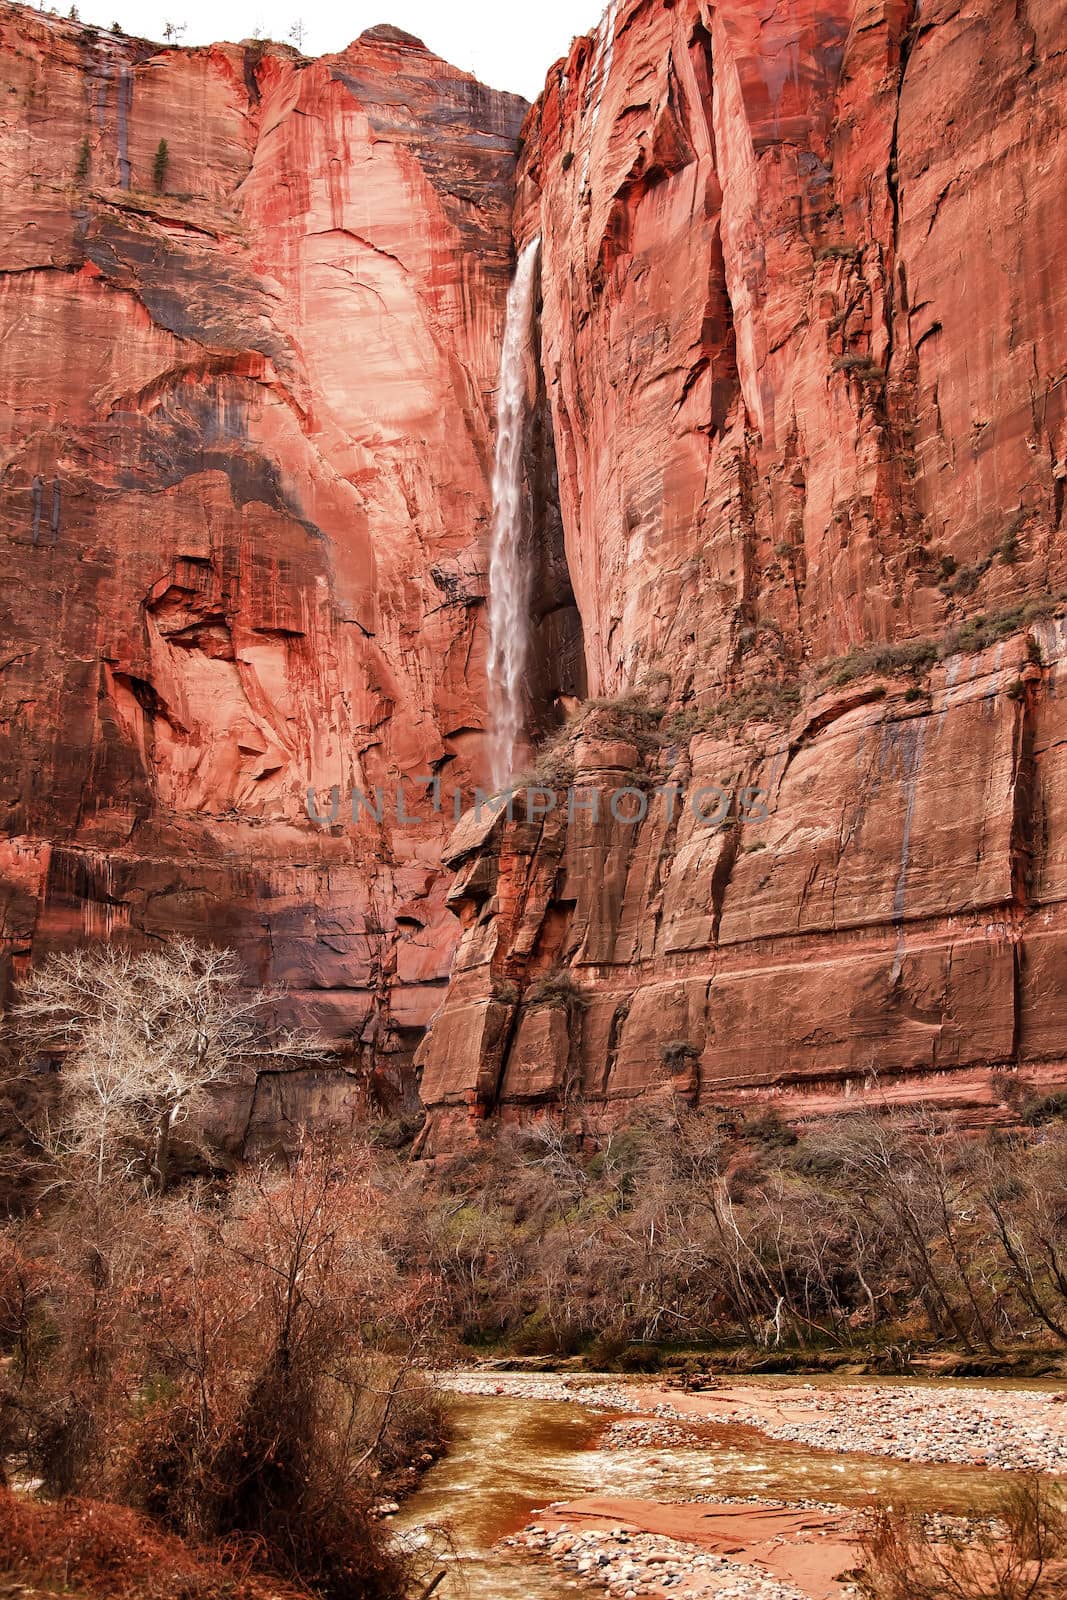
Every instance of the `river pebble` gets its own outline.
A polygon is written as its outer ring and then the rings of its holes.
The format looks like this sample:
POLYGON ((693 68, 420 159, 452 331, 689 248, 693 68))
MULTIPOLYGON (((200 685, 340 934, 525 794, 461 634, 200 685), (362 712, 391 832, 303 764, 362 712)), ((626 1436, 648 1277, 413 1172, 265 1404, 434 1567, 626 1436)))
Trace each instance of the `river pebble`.
POLYGON ((564 1572, 574 1574, 580 1585, 602 1590, 619 1600, 631 1600, 635 1597, 714 1596, 716 1600, 809 1600, 802 1592, 757 1568, 659 1535, 631 1532, 621 1527, 607 1530, 573 1530, 565 1524, 551 1530, 535 1521, 505 1544, 555 1561, 564 1572))

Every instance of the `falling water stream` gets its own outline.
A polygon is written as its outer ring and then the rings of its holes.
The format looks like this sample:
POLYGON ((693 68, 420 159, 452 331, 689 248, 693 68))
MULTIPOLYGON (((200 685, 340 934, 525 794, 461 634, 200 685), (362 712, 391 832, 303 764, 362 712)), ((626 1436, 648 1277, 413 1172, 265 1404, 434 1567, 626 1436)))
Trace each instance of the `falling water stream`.
POLYGON ((508 296, 497 396, 497 426, 493 480, 493 520, 489 568, 489 706, 491 722, 490 759, 493 787, 500 789, 510 780, 524 719, 524 683, 529 644, 531 568, 524 534, 522 452, 527 384, 533 334, 533 300, 540 239, 538 235, 522 249, 508 296))

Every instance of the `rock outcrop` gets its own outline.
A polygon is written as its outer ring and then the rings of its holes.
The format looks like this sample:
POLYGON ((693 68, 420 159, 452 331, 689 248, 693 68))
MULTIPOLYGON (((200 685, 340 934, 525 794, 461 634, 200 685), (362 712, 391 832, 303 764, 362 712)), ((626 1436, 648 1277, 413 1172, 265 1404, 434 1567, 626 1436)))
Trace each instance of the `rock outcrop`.
MULTIPOLYGON (((295 1011, 351 1047, 348 1067, 372 1069, 402 1095, 405 1063, 442 994, 459 925, 446 906, 440 851, 453 820, 432 810, 432 776, 463 786, 484 780, 484 595, 494 386, 511 251, 515 142, 526 102, 485 88, 394 28, 374 28, 342 54, 310 62, 274 44, 167 50, 7 4, 0 6, 0 522, 6 551, 0 613, 0 926, 10 974, 58 944, 96 935, 151 939, 178 930, 235 944, 254 978, 290 985, 295 1011), (349 796, 384 789, 381 820, 349 796)), ((234 1116, 231 1130, 344 1114, 351 1084, 341 1072, 271 1079, 234 1116)))
POLYGON ((790 1, 760 11, 737 0, 620 0, 554 70, 523 131, 516 218, 517 241, 542 235, 542 370, 551 411, 568 570, 584 637, 590 707, 538 765, 548 789, 505 819, 456 835, 452 902, 466 923, 447 1003, 420 1053, 432 1151, 479 1117, 571 1102, 617 1114, 657 1094, 725 1104, 772 1096, 799 1112, 875 1098, 933 1099, 995 1117, 1017 1096, 1067 1081, 1063 990, 1067 964, 1067 818, 1063 798, 1067 431, 1067 280, 1062 273, 1066 14, 1062 3, 790 1))

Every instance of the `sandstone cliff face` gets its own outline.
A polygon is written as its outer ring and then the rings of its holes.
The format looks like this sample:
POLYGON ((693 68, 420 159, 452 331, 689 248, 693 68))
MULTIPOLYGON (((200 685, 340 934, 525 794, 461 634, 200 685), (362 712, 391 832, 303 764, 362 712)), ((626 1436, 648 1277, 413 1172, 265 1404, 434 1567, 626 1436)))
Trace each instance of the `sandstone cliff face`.
POLYGON ((937 1098, 989 1110, 1004 1097, 995 1072, 1062 1083, 1067 952, 1063 591, 1067 586, 1063 501, 1067 464, 1067 278, 1062 274, 1066 9, 1061 3, 788 1, 760 10, 736 0, 620 0, 555 69, 523 132, 516 237, 542 236, 542 359, 554 433, 565 546, 595 706, 541 767, 561 796, 554 812, 459 832, 452 902, 466 923, 447 1004, 421 1052, 432 1150, 474 1117, 574 1099, 619 1109, 658 1093, 722 1103, 773 1093, 799 1109, 841 1104, 841 1094, 937 1098), (654 796, 640 825, 565 805, 561 787, 571 775, 584 790, 678 784, 680 801, 654 796), (716 825, 698 825, 688 798, 711 783, 732 796, 716 825), (766 821, 744 807, 745 787, 761 789, 766 821), (897 644, 879 657, 856 654, 871 640, 897 644))
MULTIPOLYGON (((0 611, 0 935, 13 969, 72 938, 120 933, 144 940, 180 930, 236 944, 255 978, 291 984, 296 1008, 394 1079, 441 997, 458 926, 446 903, 439 848, 451 824, 426 803, 431 772, 463 785, 483 780, 484 600, 493 392, 510 261, 514 152, 524 101, 487 90, 393 29, 374 29, 341 55, 309 63, 276 45, 169 51, 2 5, 0 140, 0 521, 6 552, 0 611), (350 788, 386 786, 385 817, 348 820, 350 788), (308 819, 309 787, 326 817, 335 784, 342 807, 336 827, 308 819), (415 826, 390 816, 400 778, 415 826), (161 138, 169 153, 159 193, 152 179, 161 138)), ((344 1114, 346 1080, 262 1084, 252 1122, 344 1114)))
POLYGON ((0 606, 0 929, 12 969, 72 938, 196 932, 237 945, 255 977, 289 983, 297 1010, 355 1048, 345 1072, 266 1076, 228 1117, 233 1140, 350 1113, 368 1065, 403 1095, 405 1062, 440 1006, 419 1058, 433 1151, 481 1117, 577 1103, 616 1115, 656 1094, 725 1103, 773 1095, 799 1110, 919 1094, 995 1116, 1005 1070, 1030 1083, 1063 1082, 1067 859, 1063 772, 1067 466, 1062 2, 787 0, 761 12, 739 0, 619 0, 556 68, 517 140, 523 103, 486 90, 392 29, 374 29, 341 55, 309 63, 277 45, 165 51, 0 3, 0 520, 8 554, 0 606), (546 727, 562 699, 595 696, 538 763, 551 791, 506 819, 434 816, 429 775, 466 790, 484 778, 484 596, 493 408, 513 223, 517 243, 543 238, 526 478, 536 528, 532 713, 546 727), (351 787, 386 790, 386 815, 348 818, 351 787), (401 778, 412 824, 392 810, 401 778), (308 819, 309 788, 329 825, 308 819))

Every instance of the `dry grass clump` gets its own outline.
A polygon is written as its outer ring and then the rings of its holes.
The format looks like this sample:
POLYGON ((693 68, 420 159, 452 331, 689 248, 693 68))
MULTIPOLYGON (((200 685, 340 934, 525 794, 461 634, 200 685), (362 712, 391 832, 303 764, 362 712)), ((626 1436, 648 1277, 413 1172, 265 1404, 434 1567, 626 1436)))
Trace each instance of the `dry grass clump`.
POLYGON ((924 1516, 904 1508, 877 1506, 861 1539, 862 1569, 858 1580, 860 1591, 869 1600, 1062 1600, 1067 1594, 1067 1526, 1062 1493, 1038 1474, 1014 1476, 1004 1487, 994 1518, 960 1531, 939 1530, 932 1535, 924 1516))
POLYGON ((565 788, 574 780, 574 750, 576 727, 573 719, 554 732, 537 749, 531 768, 511 779, 511 787, 518 790, 530 787, 565 788))
POLYGON ((524 999, 531 1005, 554 1005, 568 1008, 576 1007, 584 1009, 589 1003, 589 996, 578 984, 569 970, 562 968, 548 973, 533 982, 526 991, 524 999))
POLYGON ((661 1045, 659 1052, 661 1062, 675 1072, 680 1071, 686 1063, 700 1058, 701 1049, 691 1041, 686 1039, 672 1039, 661 1045))
POLYGON ((145 1517, 123 1506, 85 1499, 69 1499, 60 1503, 44 1503, 0 1488, 0 1576, 18 1584, 20 1593, 28 1589, 106 1597, 110 1600, 304 1600, 309 1591, 256 1575, 251 1571, 253 1551, 234 1542, 224 1553, 199 1550, 160 1530, 145 1517))
POLYGON ((1030 622, 1043 619, 1055 614, 1060 604, 1052 595, 1036 597, 1027 602, 990 613, 978 613, 944 635, 939 645, 939 658, 944 659, 956 653, 973 653, 983 650, 1020 631, 1030 622))
POLYGON ((801 686, 796 683, 773 682, 750 685, 726 694, 710 706, 686 706, 666 717, 661 728, 663 742, 682 741, 704 732, 719 733, 734 730, 750 722, 784 725, 790 721, 801 702, 801 686))
POLYGON ((875 384, 884 384, 886 376, 881 366, 868 355, 851 352, 838 357, 833 363, 833 371, 849 373, 860 381, 875 384))
POLYGON ((640 694, 612 698, 603 697, 587 699, 571 718, 547 737, 537 750, 531 767, 511 779, 511 789, 520 790, 529 787, 565 788, 573 782, 576 770, 575 759, 576 746, 581 738, 624 739, 634 744, 644 756, 660 749, 658 727, 663 715, 662 709, 651 705, 640 694))
POLYGON ((923 673, 938 660, 938 645, 933 639, 919 639, 890 643, 878 643, 855 647, 843 657, 824 668, 833 686, 840 687, 860 678, 877 673, 923 673))
POLYGON ((930 637, 887 643, 870 643, 854 647, 846 655, 822 663, 818 670, 835 688, 875 673, 922 675, 937 662, 957 654, 977 653, 1019 632, 1032 622, 1051 617, 1061 610, 1067 597, 1049 594, 1033 596, 1026 601, 988 613, 978 613, 936 638, 930 637))

